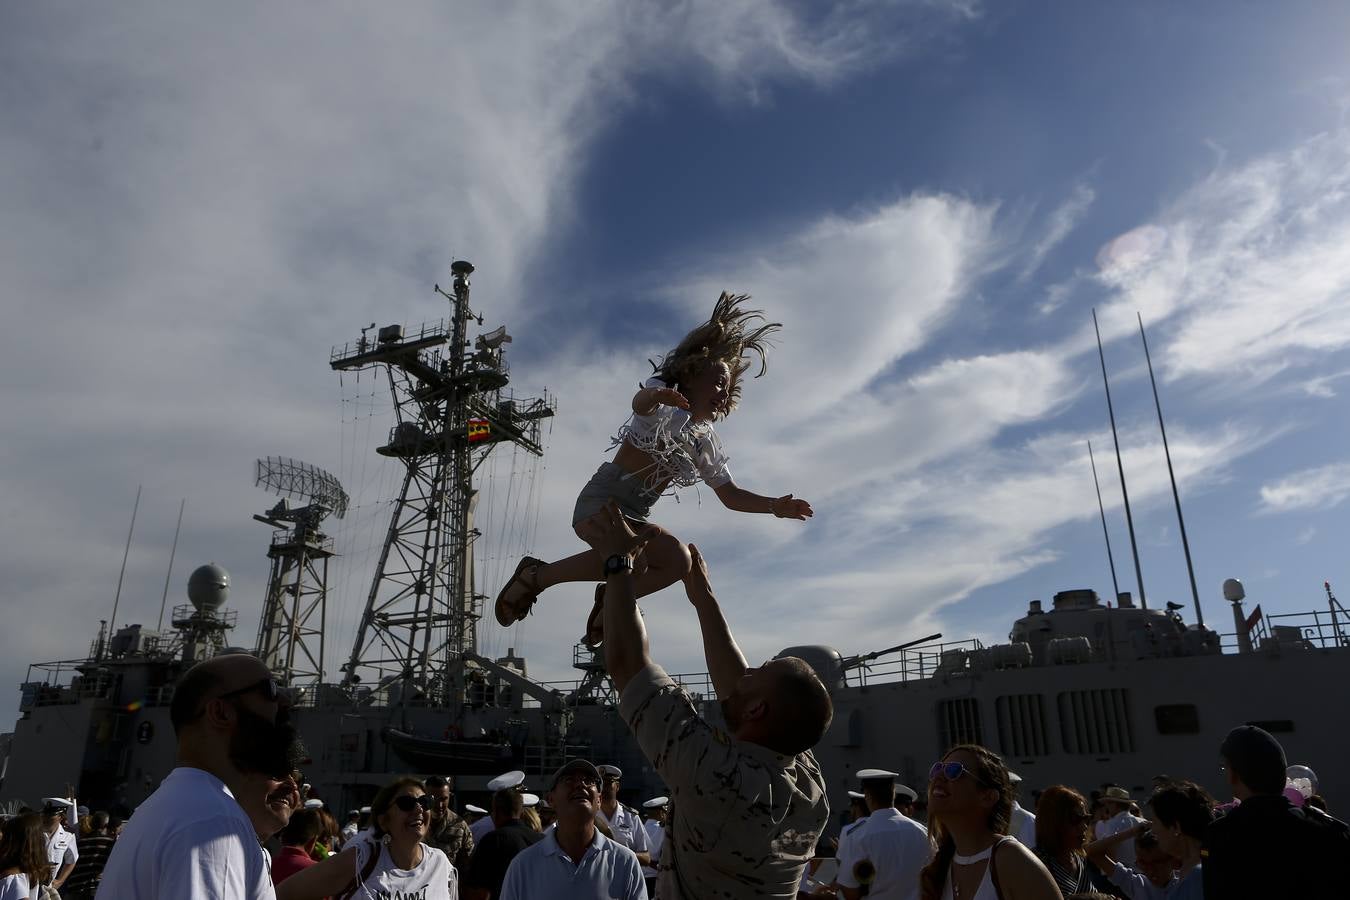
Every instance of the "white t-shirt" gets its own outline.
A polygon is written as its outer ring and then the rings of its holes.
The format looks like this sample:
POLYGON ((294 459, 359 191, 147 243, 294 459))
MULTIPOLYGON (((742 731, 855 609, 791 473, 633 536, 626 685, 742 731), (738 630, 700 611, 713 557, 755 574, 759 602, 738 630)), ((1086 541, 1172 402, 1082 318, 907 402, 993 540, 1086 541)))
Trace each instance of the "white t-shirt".
POLYGON ((372 848, 378 848, 379 858, 369 877, 362 883, 361 890, 354 897, 363 900, 393 900, 398 897, 419 900, 458 900, 458 873, 443 851, 422 843, 422 861, 414 869, 406 870, 398 868, 383 845, 363 839, 352 842, 356 852, 356 877, 365 870, 372 848))
POLYGON ((0 879, 0 900, 31 900, 33 895, 27 875, 21 873, 17 873, 0 879))
POLYGON ((226 785, 218 777, 197 768, 177 767, 136 811, 127 823, 109 855, 101 880, 96 900, 184 900, 276 900, 266 860, 252 824, 226 785))
POLYGON ((932 851, 925 828, 892 807, 874 811, 867 819, 867 823, 848 844, 847 856, 841 855, 838 882, 843 887, 860 888, 860 881, 854 877, 854 866, 863 859, 870 860, 875 868, 876 874, 869 891, 869 897, 891 900, 916 900, 919 896, 919 874, 928 862, 932 851))

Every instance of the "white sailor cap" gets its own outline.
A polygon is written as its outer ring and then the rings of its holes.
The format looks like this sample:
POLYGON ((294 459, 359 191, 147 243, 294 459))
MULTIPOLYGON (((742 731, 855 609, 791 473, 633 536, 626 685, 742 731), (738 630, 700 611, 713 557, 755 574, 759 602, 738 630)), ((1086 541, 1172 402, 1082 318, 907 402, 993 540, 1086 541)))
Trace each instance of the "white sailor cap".
POLYGON ((895 779, 899 777, 899 773, 881 769, 869 768, 859 770, 856 774, 858 778, 862 780, 885 779, 895 779))
POLYGON ((861 800, 865 799, 865 795, 863 793, 851 790, 850 789, 847 793, 851 800, 861 800))
POLYGON ((370 814, 372 810, 370 806, 364 806, 360 808, 360 814, 370 814))
POLYGON ((895 793, 900 796, 907 798, 910 803, 917 802, 918 798, 917 792, 908 786, 903 784, 895 784, 895 793))
POLYGON ((532 793, 524 793, 522 799, 524 807, 534 807, 538 805, 540 801, 539 796, 532 793))
POLYGON ((73 807, 73 805, 67 798, 53 797, 43 798, 43 812, 49 815, 53 815, 73 807))
POLYGON ((494 792, 501 790, 518 788, 522 785, 525 779, 524 772, 517 770, 512 770, 496 777, 490 780, 487 785, 488 790, 494 792))
POLYGON ((1008 777, 1010 782, 1015 785, 1020 784, 1022 780, 1021 776, 1015 772, 1008 770, 1008 777))
POLYGON ((465 810, 470 813, 480 815, 486 815, 488 811, 473 804, 465 804, 465 810))
POLYGON ((608 776, 617 779, 622 779, 622 771, 618 767, 611 765, 606 764, 602 765, 598 765, 597 769, 602 776, 608 776))
POLYGON ((303 809, 319 809, 323 808, 324 804, 322 800, 317 798, 306 799, 303 805, 303 809))
POLYGON ((642 804, 645 809, 652 809, 663 808, 669 804, 669 798, 665 796, 660 796, 646 801, 642 804))
POLYGON ((348 814, 349 817, 354 816, 359 816, 362 810, 356 809, 351 809, 348 814))

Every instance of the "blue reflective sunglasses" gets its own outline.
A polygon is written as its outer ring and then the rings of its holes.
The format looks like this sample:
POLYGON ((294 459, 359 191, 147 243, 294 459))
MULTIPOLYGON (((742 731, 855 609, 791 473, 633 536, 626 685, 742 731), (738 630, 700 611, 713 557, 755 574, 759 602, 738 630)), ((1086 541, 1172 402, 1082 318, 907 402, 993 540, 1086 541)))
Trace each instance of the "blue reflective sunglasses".
POLYGON ((968 769, 961 763, 957 761, 950 761, 944 762, 940 761, 933 764, 929 773, 929 780, 933 781, 941 775, 946 781, 954 781, 968 774, 976 782, 987 787, 991 786, 973 772, 968 769))

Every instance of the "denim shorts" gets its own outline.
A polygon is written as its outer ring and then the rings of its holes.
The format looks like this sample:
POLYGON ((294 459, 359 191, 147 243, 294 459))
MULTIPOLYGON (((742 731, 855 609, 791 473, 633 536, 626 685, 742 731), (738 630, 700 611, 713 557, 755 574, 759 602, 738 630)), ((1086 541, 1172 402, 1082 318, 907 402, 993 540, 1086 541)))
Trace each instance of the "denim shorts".
POLYGON ((599 512, 610 499, 615 500, 623 514, 630 519, 645 522, 659 495, 644 490, 642 476, 631 475, 615 463, 604 462, 581 492, 574 508, 573 525, 599 512))

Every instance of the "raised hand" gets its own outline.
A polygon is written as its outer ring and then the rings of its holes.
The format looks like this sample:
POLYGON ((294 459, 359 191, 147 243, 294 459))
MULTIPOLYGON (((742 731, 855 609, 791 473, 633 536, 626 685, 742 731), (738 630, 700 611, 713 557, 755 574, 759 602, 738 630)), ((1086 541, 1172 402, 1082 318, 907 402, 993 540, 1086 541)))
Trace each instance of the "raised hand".
POLYGON ((674 388, 656 388, 651 390, 651 398, 656 404, 676 407, 687 411, 690 407, 690 402, 684 395, 674 388))
POLYGON ((686 592, 691 604, 697 606, 701 603, 713 598, 707 565, 697 547, 691 543, 689 549, 692 564, 688 573, 684 578, 686 592))
POLYGON ((772 513, 778 518, 790 518, 803 521, 813 516, 812 506, 804 499, 796 498, 791 494, 773 499, 770 506, 772 513))

